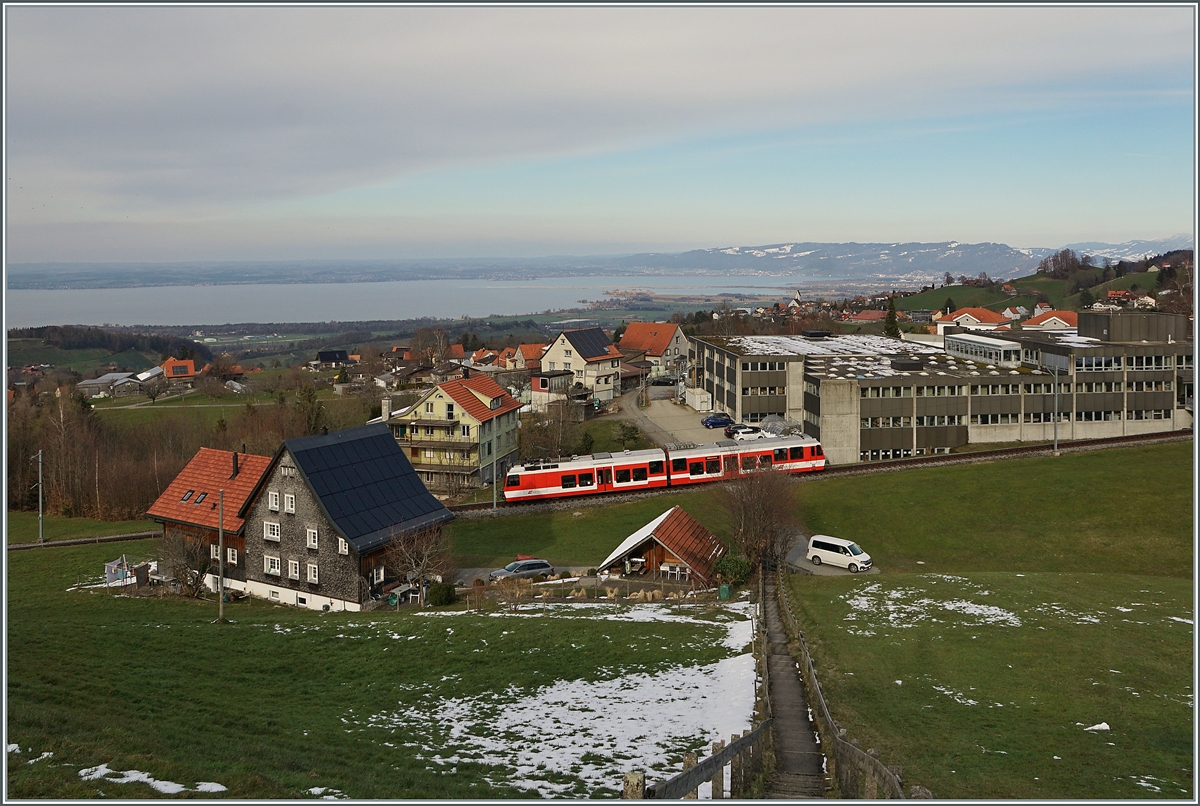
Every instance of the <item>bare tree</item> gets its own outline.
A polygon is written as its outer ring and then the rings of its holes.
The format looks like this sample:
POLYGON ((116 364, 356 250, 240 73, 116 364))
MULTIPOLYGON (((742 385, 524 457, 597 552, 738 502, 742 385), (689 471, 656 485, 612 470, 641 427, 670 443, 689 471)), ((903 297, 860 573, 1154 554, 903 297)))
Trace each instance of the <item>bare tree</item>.
POLYGON ((735 538, 744 556, 755 564, 764 556, 779 562, 784 559, 794 534, 795 522, 795 503, 791 478, 782 471, 764 469, 723 485, 719 492, 723 504, 735 529, 735 538))
POLYGON ((206 578, 212 567, 209 541, 203 536, 192 534, 184 534, 173 554, 167 559, 171 573, 178 582, 182 595, 197 599, 206 589, 206 578))
POLYGON ((521 602, 526 599, 532 598, 532 585, 530 580, 525 580, 514 577, 506 577, 498 582, 494 587, 496 597, 499 603, 511 612, 516 612, 521 602))
POLYGON ((580 440, 581 425, 575 421, 570 404, 565 401, 557 401, 549 404, 548 410, 523 423, 518 433, 520 455, 522 459, 553 458, 562 456, 569 452, 580 440))
POLYGON ((411 350, 429 363, 435 365, 444 361, 448 353, 450 344, 447 332, 442 328, 420 328, 415 333, 411 350))
POLYGON ((153 403, 156 399, 167 391, 168 387, 168 382, 163 376, 157 376, 146 381, 142 390, 144 395, 153 403))
POLYGON ((404 533, 394 534, 382 554, 385 567, 400 577, 407 579, 420 590, 420 603, 422 607, 426 606, 424 581, 439 581, 452 573, 453 569, 450 553, 449 533, 439 525, 404 533))

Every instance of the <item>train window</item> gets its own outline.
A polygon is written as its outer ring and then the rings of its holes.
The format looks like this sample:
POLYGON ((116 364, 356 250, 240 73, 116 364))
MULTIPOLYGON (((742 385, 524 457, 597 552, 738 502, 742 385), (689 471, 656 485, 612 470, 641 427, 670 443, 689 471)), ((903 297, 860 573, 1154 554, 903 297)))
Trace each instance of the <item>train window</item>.
POLYGON ((704 462, 693 462, 689 464, 689 475, 693 476, 704 475, 704 462))
POLYGON ((576 476, 572 474, 573 475, 565 475, 561 476, 561 487, 565 489, 576 487, 576 476))
POLYGON ((649 463, 648 469, 650 474, 660 474, 664 472, 664 461, 653 461, 649 463))
POLYGON ((738 457, 735 455, 731 456, 727 456, 724 458, 725 472, 735 472, 738 468, 738 457))
POLYGON ((786 448, 780 448, 774 450, 774 461, 778 462, 782 462, 787 461, 788 457, 786 448))
POLYGON ((631 481, 631 473, 629 469, 617 469, 615 472, 615 483, 626 483, 631 481))
POLYGON ((520 477, 517 475, 509 475, 506 479, 506 487, 520 487, 520 477))
POLYGON ((813 455, 819 457, 823 456, 823 448, 819 445, 813 447, 813 455))
POLYGON ((705 464, 705 474, 719 474, 721 471, 721 467, 719 459, 706 459, 705 464))
POLYGON ((612 473, 611 469, 599 469, 598 474, 600 483, 608 484, 612 482, 612 473))
POLYGON ((639 467, 632 469, 633 481, 646 481, 648 477, 647 469, 639 467))
POLYGON ((578 476, 578 485, 581 487, 588 487, 593 486, 593 473, 580 473, 578 476))
POLYGON ((804 448, 799 446, 789 448, 790 459, 795 460, 802 459, 804 448))
POLYGON ((772 465, 772 458, 770 454, 763 454, 759 456, 759 461, 760 467, 765 468, 770 468, 772 465))
POLYGON ((686 459, 682 458, 671 459, 672 463, 672 471, 678 472, 682 472, 688 469, 688 464, 686 459))
POLYGON ((752 455, 743 455, 741 458, 741 466, 743 470, 751 470, 755 469, 757 462, 756 457, 752 455))

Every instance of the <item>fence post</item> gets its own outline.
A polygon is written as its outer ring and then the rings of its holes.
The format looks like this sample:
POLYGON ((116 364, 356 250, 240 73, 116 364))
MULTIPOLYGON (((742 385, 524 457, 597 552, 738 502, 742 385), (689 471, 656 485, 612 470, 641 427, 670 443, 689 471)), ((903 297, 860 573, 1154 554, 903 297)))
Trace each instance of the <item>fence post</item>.
MULTIPOLYGON (((731 798, 740 798, 742 794, 742 754, 738 751, 731 760, 730 771, 730 794, 731 798)), ((737 742, 740 737, 736 734, 731 735, 731 744, 737 742)))
MULTIPOLYGON (((720 767, 714 774, 711 780, 712 792, 712 799, 724 799, 724 767, 720 767)), ((725 742, 721 740, 712 743, 711 754, 715 755, 725 747, 725 742)))
POLYGON ((645 799, 645 776, 644 772, 627 772, 624 777, 623 792, 622 799, 645 799))
MULTIPOLYGON (((685 753, 683 759, 683 770, 686 771, 695 767, 697 763, 697 755, 694 753, 685 753)), ((684 795, 682 799, 698 799, 698 789, 693 789, 684 795)))

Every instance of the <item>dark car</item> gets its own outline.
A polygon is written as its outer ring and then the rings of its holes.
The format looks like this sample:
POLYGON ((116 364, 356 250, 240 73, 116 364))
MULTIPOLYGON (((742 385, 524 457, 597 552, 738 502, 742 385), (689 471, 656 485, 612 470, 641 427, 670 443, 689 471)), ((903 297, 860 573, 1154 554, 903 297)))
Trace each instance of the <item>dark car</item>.
POLYGON ((556 571, 549 562, 544 560, 534 558, 515 561, 500 569, 489 572, 488 581, 493 582, 508 578, 535 578, 539 576, 551 577, 556 571))
POLYGON ((733 423, 732 417, 725 413, 715 413, 705 417, 701 420, 701 424, 707 428, 715 428, 727 426, 733 423))
POLYGON ((725 437, 732 439, 737 432, 750 432, 760 430, 758 427, 745 424, 734 424, 730 423, 724 430, 725 437))
POLYGON ((673 376, 667 375, 665 376, 660 376, 651 380, 649 385, 656 386, 675 386, 679 381, 679 379, 673 376))

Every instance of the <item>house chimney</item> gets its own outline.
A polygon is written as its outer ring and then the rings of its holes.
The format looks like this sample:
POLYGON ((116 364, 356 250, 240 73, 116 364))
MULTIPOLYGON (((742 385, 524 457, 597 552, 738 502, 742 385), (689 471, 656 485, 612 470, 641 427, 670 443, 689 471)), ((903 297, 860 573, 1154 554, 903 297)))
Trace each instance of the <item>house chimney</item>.
POLYGON ((322 435, 328 435, 328 427, 326 426, 322 426, 322 435))
POLYGON ((470 376, 470 368, 464 365, 462 368, 462 378, 467 380, 470 376))
POLYGON ((391 396, 384 396, 382 399, 382 417, 385 422, 390 419, 391 411, 391 396))
POLYGON ((232 455, 232 474, 230 478, 234 478, 238 475, 239 469, 238 458, 238 454, 235 450, 232 455))
POLYGON ((247 450, 246 443, 243 443, 241 449, 242 454, 247 452, 247 450))

